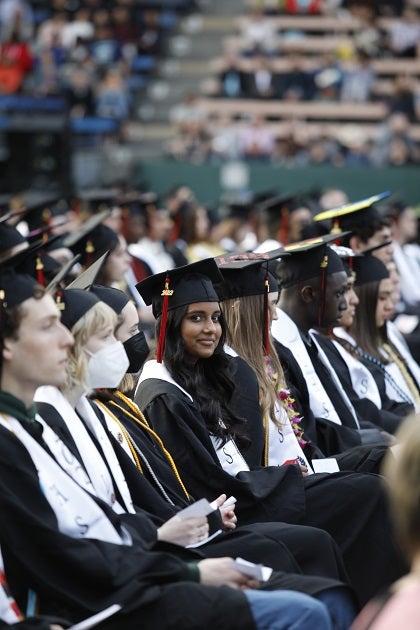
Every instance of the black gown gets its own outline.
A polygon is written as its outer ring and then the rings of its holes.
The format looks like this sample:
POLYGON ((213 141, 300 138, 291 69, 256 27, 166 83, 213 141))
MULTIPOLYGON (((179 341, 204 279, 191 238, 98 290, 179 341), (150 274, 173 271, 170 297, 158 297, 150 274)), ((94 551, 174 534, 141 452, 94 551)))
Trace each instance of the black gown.
MULTIPOLYGON (((59 530, 56 515, 44 495, 40 485, 37 471, 28 451, 13 433, 1 425, 0 430, 0 541, 9 585, 21 609, 25 610, 29 589, 33 589, 38 597, 39 612, 77 621, 102 610, 114 603, 124 604, 123 610, 100 627, 109 630, 136 630, 140 627, 208 629, 215 627, 229 629, 240 627, 254 629, 255 625, 243 593, 228 587, 207 587, 193 581, 187 564, 201 559, 198 554, 174 545, 156 542, 156 528, 147 517, 140 518, 136 515, 136 527, 124 519, 124 525, 131 535, 133 546, 125 546, 94 539, 70 537, 59 530)), ((92 497, 116 529, 120 530, 122 520, 102 500, 92 497)), ((44 447, 38 425, 24 423, 25 427, 44 447)))
MULTIPOLYGON (((388 432, 393 434, 398 428, 405 417, 414 411, 413 406, 406 403, 400 403, 393 401, 386 395, 384 377, 380 378, 378 373, 379 369, 374 370, 370 370, 378 386, 383 407, 379 409, 369 416, 372 421, 388 432)), ((350 373, 344 359, 340 354, 331 339, 317 333, 317 340, 330 361, 333 365, 336 373, 346 391, 350 391, 352 386, 350 373)))
MULTIPOLYGON (((266 564, 285 575, 276 575, 276 583, 278 587, 301 591, 313 595, 326 589, 341 585, 348 580, 339 549, 327 533, 311 527, 296 527, 285 524, 272 523, 257 523, 250 526, 237 527, 235 531, 223 533, 199 548, 203 557, 239 556, 253 562, 266 564)), ((136 509, 149 517, 157 527, 192 502, 193 498, 187 499, 169 463, 158 444, 150 434, 132 421, 118 409, 111 407, 113 413, 118 412, 118 418, 125 421, 131 436, 136 435, 136 442, 147 459, 148 466, 144 466, 142 475, 113 435, 108 430, 98 406, 92 405, 102 423, 114 448, 129 488, 136 509), (164 489, 172 503, 165 498, 156 480, 164 489)), ((38 412, 76 457, 81 461, 81 457, 73 438, 65 422, 54 408, 46 403, 37 403, 38 412)), ((90 435, 105 462, 107 461, 95 436, 90 435)), ((222 527, 216 512, 213 521, 213 529, 222 527)), ((114 482, 115 495, 120 498, 114 482)))
POLYGON ((220 464, 204 419, 197 405, 175 385, 162 379, 149 378, 139 384, 136 393, 136 400, 150 424, 162 438, 173 457, 184 481, 195 496, 203 496, 209 499, 223 492, 237 497, 236 512, 241 523, 272 521, 283 521, 321 527, 332 535, 340 547, 352 585, 361 603, 365 602, 380 589, 398 579, 406 569, 400 550, 394 539, 387 509, 381 478, 372 474, 340 473, 312 475, 304 478, 297 466, 257 468, 239 473, 234 477, 225 472, 220 464), (369 552, 369 562, 365 561, 369 552))
MULTIPOLYGON (((303 419, 301 424, 304 429, 305 437, 318 447, 325 457, 336 457, 341 470, 353 470, 359 472, 380 472, 384 455, 387 453, 388 448, 385 444, 362 445, 360 433, 355 427, 353 418, 347 418, 350 414, 342 403, 340 394, 335 393, 335 386, 329 378, 329 385, 328 394, 334 406, 341 411, 340 418, 347 423, 340 425, 321 417, 315 417, 311 409, 308 387, 303 373, 291 350, 276 340, 274 340, 274 345, 282 365, 286 381, 303 419)), ((328 379, 324 369, 321 377, 324 387, 328 379)))

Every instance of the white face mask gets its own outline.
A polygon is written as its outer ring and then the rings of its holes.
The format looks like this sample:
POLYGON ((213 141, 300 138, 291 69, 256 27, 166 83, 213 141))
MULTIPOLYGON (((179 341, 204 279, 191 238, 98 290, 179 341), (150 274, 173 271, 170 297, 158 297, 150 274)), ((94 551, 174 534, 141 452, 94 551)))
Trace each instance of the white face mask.
POLYGON ((129 361, 123 345, 119 340, 112 344, 103 348, 95 353, 92 353, 85 349, 85 351, 90 357, 88 364, 88 385, 92 388, 115 388, 119 385, 129 366, 129 361))

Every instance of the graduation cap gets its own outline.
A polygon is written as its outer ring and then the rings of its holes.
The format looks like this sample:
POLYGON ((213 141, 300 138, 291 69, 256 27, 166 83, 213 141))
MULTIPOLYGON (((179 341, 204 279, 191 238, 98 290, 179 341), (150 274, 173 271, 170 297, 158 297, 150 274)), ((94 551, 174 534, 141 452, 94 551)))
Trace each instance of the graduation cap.
POLYGON ((388 270, 381 260, 371 255, 364 255, 354 260, 354 269, 356 276, 355 281, 355 285, 358 286, 373 282, 378 282, 389 277, 389 272, 388 270))
POLYGON ((93 293, 84 289, 72 288, 66 288, 58 290, 56 297, 56 302, 57 306, 61 312, 61 322, 71 331, 73 327, 91 308, 101 300, 93 293))
POLYGON ((276 277, 269 268, 270 262, 284 255, 284 249, 280 248, 264 254, 255 254, 249 257, 245 254, 243 261, 241 255, 232 255, 225 257, 220 256, 216 260, 224 281, 215 284, 215 288, 219 296, 220 301, 250 296, 263 295, 263 346, 265 354, 269 354, 269 307, 268 298, 269 292, 278 292, 278 282, 276 277))
POLYGON ((21 304, 30 298, 34 297, 37 293, 39 289, 39 285, 34 278, 26 274, 17 274, 14 269, 9 267, 0 266, 0 329, 2 336, 4 331, 5 321, 4 314, 6 310, 9 310, 21 304))
POLYGON ((90 211, 96 213, 105 210, 111 210, 113 205, 115 205, 118 194, 115 189, 110 188, 108 189, 92 189, 80 192, 78 196, 81 202, 87 205, 90 211))
MULTIPOLYGON (((95 281, 106 259, 109 252, 107 250, 103 255, 88 267, 71 282, 67 287, 68 289, 72 288, 76 288, 86 290, 91 288, 95 281)), ((77 255, 80 257, 80 254, 77 255)))
POLYGON ((127 304, 130 300, 128 296, 122 291, 116 288, 93 284, 90 288, 90 291, 94 293, 99 299, 107 304, 119 315, 123 309, 127 304))
POLYGON ((15 228, 3 222, 0 222, 0 256, 17 245, 21 245, 27 243, 27 242, 23 235, 15 228))
POLYGON ((391 195, 391 192, 387 191, 361 200, 353 203, 345 204, 339 207, 321 212, 314 217, 314 221, 332 220, 334 222, 330 233, 336 233, 340 231, 352 230, 377 222, 382 221, 382 216, 375 205, 391 195))
POLYGON ((392 244, 392 241, 390 240, 385 242, 384 242, 364 250, 361 253, 365 255, 369 255, 378 250, 388 246, 392 244))
POLYGON ((343 263, 348 276, 352 276, 354 264, 354 259, 363 255, 364 254, 356 252, 349 247, 332 243, 329 247, 339 256, 343 263))
POLYGON ((58 203, 63 199, 55 193, 50 193, 46 194, 30 191, 24 194, 22 210, 18 212, 26 222, 30 231, 45 227, 49 227, 52 217, 66 214, 68 208, 67 204, 58 203))
POLYGON ((64 265, 49 283, 46 287, 46 291, 50 293, 54 293, 60 284, 66 277, 75 264, 79 261, 80 255, 76 255, 64 265))
POLYGON ((266 216, 268 220, 269 228, 272 233, 275 228, 278 233, 271 235, 282 244, 288 244, 289 221, 289 217, 292 212, 298 208, 303 206, 301 202, 297 203, 298 195, 289 193, 275 195, 259 202, 255 207, 256 211, 266 216))
POLYGON ((331 234, 320 237, 309 239, 288 245, 284 248, 290 255, 281 259, 277 266, 276 273, 281 288, 289 288, 303 281, 318 277, 320 277, 321 283, 321 297, 320 306, 318 314, 318 322, 320 326, 323 319, 325 308, 325 296, 328 276, 344 270, 344 266, 342 261, 338 254, 328 245, 339 238, 348 235, 344 232, 339 234, 331 234))
POLYGON ((217 283, 223 279, 214 258, 208 258, 203 260, 150 276, 136 284, 136 288, 146 304, 152 306, 153 314, 156 319, 161 315, 161 324, 157 350, 157 361, 162 362, 166 329, 166 319, 168 311, 197 302, 219 302, 219 298, 212 283, 217 283))
POLYGON ((111 214, 111 210, 109 209, 100 212, 92 215, 85 221, 82 224, 77 230, 66 235, 63 240, 63 246, 70 248, 70 249, 82 239, 90 233, 95 227, 101 223, 111 214))
MULTIPOLYGON (((40 285, 44 287, 46 283, 46 276, 51 277, 59 271, 61 267, 60 263, 51 256, 45 251, 46 247, 46 243, 42 240, 36 242, 1 261, 1 265, 11 267, 19 273, 27 274, 35 278, 40 285)), ((59 237, 53 237, 47 242, 51 242, 59 237)))

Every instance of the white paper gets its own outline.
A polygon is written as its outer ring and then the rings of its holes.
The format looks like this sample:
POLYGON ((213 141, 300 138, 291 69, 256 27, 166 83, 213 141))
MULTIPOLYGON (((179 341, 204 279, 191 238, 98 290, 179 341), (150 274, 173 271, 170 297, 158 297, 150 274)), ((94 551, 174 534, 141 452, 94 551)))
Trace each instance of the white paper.
POLYGON ((70 626, 68 630, 88 630, 114 614, 121 610, 122 606, 118 604, 114 604, 96 614, 74 625, 70 626))
POLYGON ((267 581, 270 577, 274 569, 268 567, 261 564, 255 564, 251 562, 244 560, 243 558, 237 557, 233 562, 234 568, 235 568, 242 573, 259 581, 267 581))
POLYGON ((336 458, 321 458, 319 459, 312 459, 312 466, 315 473, 327 473, 325 472, 331 473, 340 471, 336 458))
POLYGON ((176 514, 182 519, 196 518, 197 517, 206 516, 217 509, 209 503, 207 499, 204 498, 188 506, 176 514))
MULTIPOLYGON (((191 518, 195 518, 199 517, 206 516, 217 509, 215 506, 210 503, 204 498, 188 506, 182 510, 178 512, 178 516, 184 520, 191 518)), ((219 529, 212 534, 206 538, 195 543, 185 546, 188 548, 193 548, 198 547, 205 544, 214 538, 223 531, 219 529)))
POLYGON ((222 533, 222 529, 219 529, 212 534, 206 538, 197 542, 186 546, 186 548, 194 548, 199 547, 205 544, 210 541, 217 536, 222 533))

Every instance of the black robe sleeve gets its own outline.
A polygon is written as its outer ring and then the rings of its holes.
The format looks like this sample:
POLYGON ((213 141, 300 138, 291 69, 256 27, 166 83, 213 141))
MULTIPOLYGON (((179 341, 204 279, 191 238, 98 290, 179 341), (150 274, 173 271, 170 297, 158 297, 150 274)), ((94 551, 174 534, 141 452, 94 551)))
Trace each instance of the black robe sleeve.
POLYGON ((138 386, 136 397, 136 402, 142 410, 150 424, 161 437, 174 458, 183 479, 194 496, 205 497, 211 501, 222 492, 237 497, 236 512, 241 523, 246 524, 261 520, 270 521, 284 520, 291 523, 298 522, 304 513, 305 501, 303 487, 302 476, 297 466, 261 468, 253 468, 251 472, 244 471, 234 477, 225 472, 220 464, 209 436, 205 422, 198 408, 176 386, 157 379, 149 379, 138 386))
MULTIPOLYGON (((148 542, 155 534, 155 526, 145 517, 136 516, 136 528, 128 527, 134 543, 129 547, 105 542, 94 539, 74 539, 59 531, 55 514, 42 493, 36 469, 27 451, 17 438, 7 430, 0 427, 0 542, 4 558, 6 571, 11 588, 21 608, 25 610, 28 587, 34 589, 39 595, 41 602, 41 611, 75 619, 97 612, 113 603, 125 604, 125 610, 151 602, 159 598, 159 585, 190 579, 187 563, 170 553, 158 551, 159 543, 153 545, 148 542)), ((118 530, 120 523, 119 517, 101 501, 97 502, 118 530)))

